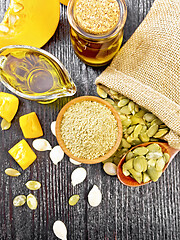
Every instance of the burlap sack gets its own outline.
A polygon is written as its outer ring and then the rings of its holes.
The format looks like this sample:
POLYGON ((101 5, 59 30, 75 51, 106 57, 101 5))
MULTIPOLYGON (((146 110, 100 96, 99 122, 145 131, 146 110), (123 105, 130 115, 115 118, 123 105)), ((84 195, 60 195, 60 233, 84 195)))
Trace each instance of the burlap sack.
POLYGON ((167 125, 171 130, 165 137, 171 147, 180 149, 180 63, 180 0, 156 0, 149 12, 144 20, 132 36, 122 48, 113 60, 111 64, 96 80, 96 84, 103 87, 107 90, 111 89, 120 93, 128 97, 141 106, 153 113, 167 125))

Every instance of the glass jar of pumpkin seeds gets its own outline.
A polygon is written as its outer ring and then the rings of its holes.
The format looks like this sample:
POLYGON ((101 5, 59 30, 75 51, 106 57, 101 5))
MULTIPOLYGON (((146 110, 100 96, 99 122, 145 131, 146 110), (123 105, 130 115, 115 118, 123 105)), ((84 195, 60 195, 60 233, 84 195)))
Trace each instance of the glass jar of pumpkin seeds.
POLYGON ((68 6, 67 12, 68 20, 70 24, 70 34, 71 40, 74 50, 78 57, 82 60, 87 64, 93 66, 100 66, 108 64, 118 51, 121 45, 123 38, 123 29, 127 16, 127 9, 124 0, 91 0, 93 1, 85 0, 70 0, 68 6))

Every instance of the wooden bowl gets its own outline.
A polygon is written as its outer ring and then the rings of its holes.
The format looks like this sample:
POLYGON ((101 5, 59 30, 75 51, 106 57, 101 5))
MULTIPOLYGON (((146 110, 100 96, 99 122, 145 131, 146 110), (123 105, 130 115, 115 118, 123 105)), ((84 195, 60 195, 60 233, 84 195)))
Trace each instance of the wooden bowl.
POLYGON ((107 159, 113 155, 118 148, 120 144, 122 137, 122 127, 121 120, 118 113, 117 112, 113 107, 113 106, 104 100, 98 97, 90 96, 83 96, 74 99, 69 102, 62 108, 57 117, 56 124, 56 137, 59 144, 62 149, 65 153, 67 155, 71 158, 79 162, 87 164, 93 164, 101 162, 107 159), (95 101, 104 105, 108 107, 111 111, 117 121, 118 129, 118 134, 117 139, 115 144, 110 151, 103 156, 92 160, 88 159, 81 158, 74 156, 66 146, 63 140, 62 139, 60 131, 61 122, 63 118, 64 113, 66 112, 69 107, 76 103, 80 102, 83 101, 95 101))

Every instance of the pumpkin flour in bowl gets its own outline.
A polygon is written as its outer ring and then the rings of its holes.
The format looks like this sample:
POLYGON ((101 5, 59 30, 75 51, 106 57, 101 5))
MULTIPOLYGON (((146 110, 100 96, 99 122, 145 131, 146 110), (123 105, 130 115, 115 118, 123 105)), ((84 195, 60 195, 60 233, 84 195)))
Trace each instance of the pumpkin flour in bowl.
POLYGON ((81 159, 88 160, 95 160, 100 158, 108 153, 115 145, 119 145, 121 139, 117 139, 122 134, 122 131, 119 132, 119 124, 121 127, 121 123, 122 122, 118 123, 117 118, 107 104, 102 103, 97 101, 90 101, 91 98, 98 99, 97 97, 91 97, 87 100, 79 101, 72 104, 64 111, 63 116, 60 111, 61 119, 59 122, 58 120, 59 116, 58 115, 56 126, 56 130, 62 141, 60 143, 59 139, 58 141, 63 150, 62 142, 66 148, 73 156, 71 156, 65 151, 68 156, 73 158, 77 160, 81 159))

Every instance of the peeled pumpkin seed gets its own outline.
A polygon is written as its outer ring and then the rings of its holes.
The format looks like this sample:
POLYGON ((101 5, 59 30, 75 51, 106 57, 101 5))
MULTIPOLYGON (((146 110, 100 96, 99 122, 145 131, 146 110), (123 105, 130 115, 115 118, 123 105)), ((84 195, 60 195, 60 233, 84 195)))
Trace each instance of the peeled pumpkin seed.
POLYGON ((170 159, 170 155, 168 153, 164 153, 165 164, 166 163, 168 163, 170 159))
POLYGON ((156 116, 154 114, 150 113, 146 113, 143 117, 143 119, 147 121, 148 122, 152 122, 155 118, 156 120, 156 116))
POLYGON ((27 196, 27 203, 28 207, 32 210, 35 210, 36 209, 38 204, 37 201, 36 197, 34 195, 30 194, 27 196))
POLYGON ((2 119, 1 124, 1 129, 4 130, 8 130, 11 126, 11 122, 7 122, 5 119, 2 119))
POLYGON ((53 231, 56 236, 57 237, 62 240, 67 240, 67 229, 65 225, 62 221, 58 220, 54 222, 53 227, 53 231))
POLYGON ((134 126, 130 126, 127 130, 127 134, 129 135, 134 131, 135 127, 135 124, 134 126))
POLYGON ((50 144, 46 139, 40 138, 39 139, 35 139, 32 144, 35 150, 36 149, 37 151, 41 151, 52 150, 52 148, 50 144))
POLYGON ((125 119, 127 120, 122 120, 122 125, 128 127, 131 125, 131 119, 125 119))
POLYGON ((120 113, 128 115, 132 113, 130 111, 128 107, 129 106, 125 106, 120 109, 120 113))
POLYGON ((89 204, 93 207, 97 207, 101 202, 102 200, 102 196, 101 192, 97 186, 95 184, 92 189, 90 191, 88 195, 88 200, 89 204))
POLYGON ((163 156, 163 153, 161 152, 149 152, 146 156, 147 159, 157 159, 163 156))
POLYGON ((124 168, 124 169, 128 170, 133 168, 133 166, 134 158, 133 158, 129 160, 123 164, 124 168))
POLYGON ((142 118, 146 112, 145 111, 141 109, 142 110, 138 110, 140 111, 136 112, 134 116, 137 117, 138 117, 142 118))
POLYGON ((134 115, 135 113, 135 103, 132 101, 131 100, 128 104, 129 111, 134 115))
POLYGON ((141 131, 142 127, 142 126, 143 125, 139 124, 135 126, 134 133, 134 138, 137 138, 139 135, 141 131))
POLYGON ((40 189, 41 185, 41 183, 37 181, 33 181, 31 180, 29 181, 25 184, 28 189, 32 190, 36 190, 40 189))
POLYGON ((129 176, 130 174, 130 173, 126 168, 123 163, 122 170, 122 171, 125 176, 129 176))
POLYGON ((137 172, 145 172, 147 169, 147 162, 145 157, 143 156, 139 156, 135 158, 133 162, 134 168, 137 172))
POLYGON ((7 168, 5 171, 6 174, 13 177, 17 177, 18 176, 22 174, 17 170, 12 168, 7 168))
POLYGON ((148 174, 152 181, 156 182, 162 174, 162 171, 157 171, 155 167, 149 166, 147 170, 147 174, 148 174))
POLYGON ((143 172, 143 183, 146 183, 150 181, 151 180, 147 173, 143 172))
POLYGON ((114 163, 108 162, 104 164, 103 167, 103 168, 106 173, 107 174, 111 176, 115 176, 117 173, 117 167, 114 163))
POLYGON ((130 148, 131 147, 131 143, 130 145, 123 137, 121 141, 121 146, 124 148, 130 148))
POLYGON ((134 179, 140 184, 142 181, 142 174, 141 173, 136 171, 137 170, 131 169, 129 171, 134 179))
POLYGON ((121 99, 118 103, 118 107, 120 108, 128 104, 129 103, 129 99, 125 98, 123 99, 121 99))
POLYGON ((107 94, 103 89, 98 86, 97 87, 97 92, 99 96, 103 98, 107 98, 107 94))
POLYGON ((165 161, 163 157, 159 157, 161 158, 157 159, 155 167, 157 170, 158 171, 164 170, 163 169, 165 165, 165 161))
POLYGON ((114 101, 108 98, 105 98, 107 99, 103 99, 112 105, 113 107, 115 103, 114 102, 114 101))
POLYGON ((149 151, 155 151, 153 152, 157 151, 161 150, 161 149, 160 145, 156 143, 153 143, 149 145, 146 147, 149 151))
POLYGON ((168 133, 169 130, 167 129, 159 129, 159 131, 154 135, 152 136, 155 138, 160 138, 164 136, 164 135, 168 133))
POLYGON ((149 142, 149 138, 146 133, 140 133, 139 137, 142 142, 144 143, 149 142))
POLYGON ((81 167, 76 168, 72 173, 71 176, 71 182, 73 186, 74 186, 83 182, 85 179, 87 175, 87 173, 85 169, 81 167))
POLYGON ((126 157, 126 161, 134 157, 134 155, 132 151, 131 151, 127 153, 126 157))
POLYGON ((156 124, 156 125, 160 125, 164 123, 160 120, 161 119, 155 118, 151 123, 151 125, 156 124))
POLYGON ((147 131, 148 138, 149 137, 153 137, 155 135, 158 130, 158 125, 157 124, 153 124, 152 127, 151 125, 147 131))
POLYGON ((20 195, 16 196, 13 200, 13 204, 16 208, 17 207, 24 205, 26 201, 26 196, 24 195, 20 195))
POLYGON ((155 166, 156 164, 156 160, 154 159, 149 159, 151 160, 147 161, 148 166, 156 167, 155 166))
POLYGON ((145 147, 138 147, 133 150, 133 154, 138 155, 142 155, 140 156, 147 154, 149 150, 145 147))
POLYGON ((135 125, 141 123, 139 124, 145 125, 145 121, 140 117, 136 117, 135 115, 132 115, 131 118, 132 125, 135 125))
POLYGON ((80 198, 80 196, 78 195, 74 195, 70 197, 69 200, 69 205, 72 206, 76 205, 80 198))

